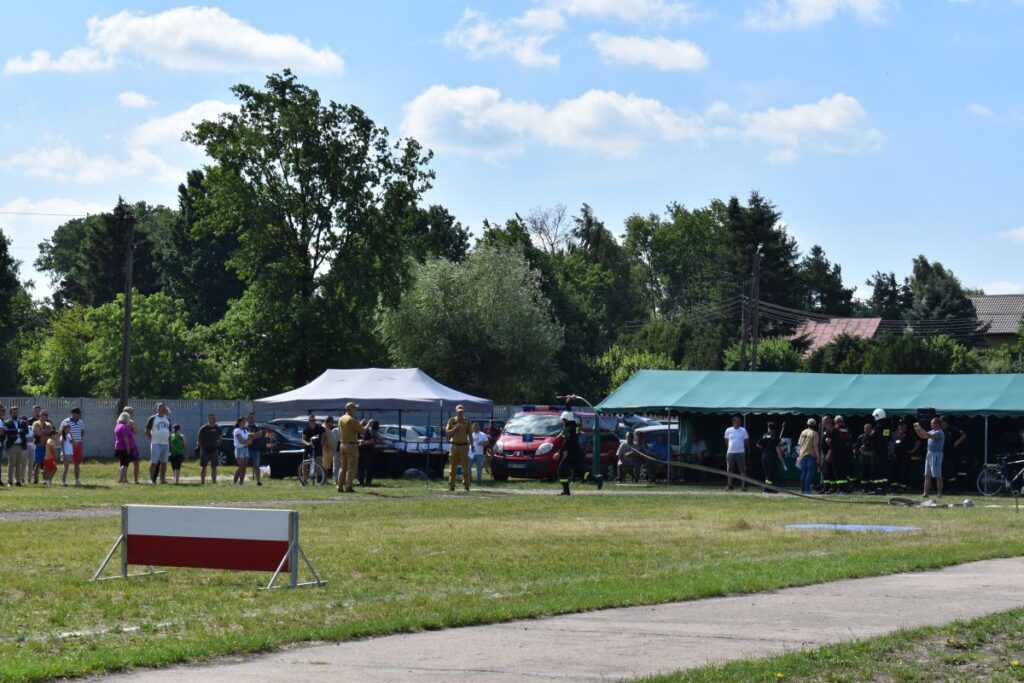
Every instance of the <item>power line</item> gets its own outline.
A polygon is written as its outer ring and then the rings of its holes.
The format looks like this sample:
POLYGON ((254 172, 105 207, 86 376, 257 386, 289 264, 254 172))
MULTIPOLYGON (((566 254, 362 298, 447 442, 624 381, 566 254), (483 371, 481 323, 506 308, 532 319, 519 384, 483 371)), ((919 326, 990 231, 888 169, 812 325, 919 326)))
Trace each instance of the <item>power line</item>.
POLYGON ((38 212, 18 211, 0 211, 0 215, 32 216, 51 217, 83 218, 88 217, 89 214, 79 214, 57 213, 38 212))

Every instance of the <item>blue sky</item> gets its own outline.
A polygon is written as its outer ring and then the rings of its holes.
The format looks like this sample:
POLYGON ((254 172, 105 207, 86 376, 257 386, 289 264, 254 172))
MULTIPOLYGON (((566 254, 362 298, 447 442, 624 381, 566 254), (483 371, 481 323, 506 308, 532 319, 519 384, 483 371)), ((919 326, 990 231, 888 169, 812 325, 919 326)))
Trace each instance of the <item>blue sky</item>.
POLYGON ((669 201, 694 206, 756 189, 776 203, 804 250, 819 242, 842 267, 847 285, 858 285, 876 269, 906 274, 912 257, 920 252, 951 267, 967 285, 995 293, 1024 291, 1024 205, 1019 198, 1024 130, 1024 3, 1013 0, 898 2, 883 0, 742 0, 726 2, 655 0, 540 0, 521 2, 379 0, 373 3, 231 2, 192 7, 171 3, 7 3, 0 12, 0 221, 40 296, 50 287, 31 267, 37 245, 65 218, 18 215, 12 212, 73 214, 110 208, 118 197, 174 205, 177 184, 203 157, 179 140, 183 129, 232 105, 228 86, 241 81, 259 85, 265 74, 288 66, 326 98, 357 104, 396 134, 413 135, 435 151, 436 183, 427 200, 443 204, 476 233, 485 217, 497 221, 562 202, 572 214, 586 201, 616 234, 631 213, 660 212, 669 201))

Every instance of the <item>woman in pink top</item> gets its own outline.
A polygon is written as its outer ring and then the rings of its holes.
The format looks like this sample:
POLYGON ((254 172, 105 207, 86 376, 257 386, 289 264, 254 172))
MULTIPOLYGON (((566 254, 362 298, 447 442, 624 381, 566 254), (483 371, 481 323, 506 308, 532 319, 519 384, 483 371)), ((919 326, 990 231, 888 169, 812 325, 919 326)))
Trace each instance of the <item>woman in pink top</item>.
POLYGON ((131 415, 127 412, 122 412, 119 416, 114 430, 115 440, 115 455, 120 465, 118 483, 127 483, 128 464, 134 461, 134 483, 139 484, 139 464, 137 455, 138 449, 134 430, 131 425, 131 415))

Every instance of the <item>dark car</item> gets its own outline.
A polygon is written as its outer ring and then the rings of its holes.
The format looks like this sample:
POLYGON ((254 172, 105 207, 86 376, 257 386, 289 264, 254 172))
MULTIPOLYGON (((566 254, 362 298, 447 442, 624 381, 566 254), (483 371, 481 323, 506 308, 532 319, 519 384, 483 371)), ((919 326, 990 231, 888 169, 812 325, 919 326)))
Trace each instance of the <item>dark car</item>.
MULTIPOLYGON (((270 467, 272 478, 281 478, 296 476, 298 468, 304 456, 304 447, 302 443, 291 439, 274 425, 263 422, 257 422, 256 427, 266 432, 267 443, 266 448, 262 456, 261 465, 270 467)), ((233 440, 234 422, 218 422, 217 426, 221 433, 223 438, 219 447, 221 465, 230 466, 236 466, 233 440)))

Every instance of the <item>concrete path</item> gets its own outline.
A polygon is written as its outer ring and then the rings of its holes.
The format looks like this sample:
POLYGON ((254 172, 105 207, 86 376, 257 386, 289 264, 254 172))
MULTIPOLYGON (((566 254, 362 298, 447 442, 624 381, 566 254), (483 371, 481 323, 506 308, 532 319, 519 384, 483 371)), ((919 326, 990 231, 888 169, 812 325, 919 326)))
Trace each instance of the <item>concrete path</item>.
POLYGON ((190 683, 194 681, 243 681, 253 683, 276 681, 381 683, 395 681, 422 683, 476 681, 615 681, 738 658, 762 657, 786 651, 875 636, 896 630, 971 618, 1024 605, 1024 557, 970 563, 940 570, 843 581, 765 593, 641 607, 615 609, 502 624, 389 636, 341 643, 299 646, 264 656, 222 660, 215 664, 141 671, 102 679, 108 681, 143 681, 149 683, 190 683))

